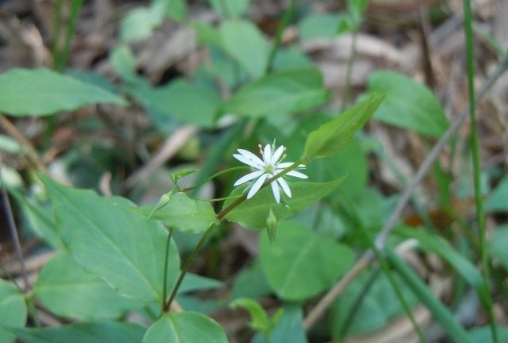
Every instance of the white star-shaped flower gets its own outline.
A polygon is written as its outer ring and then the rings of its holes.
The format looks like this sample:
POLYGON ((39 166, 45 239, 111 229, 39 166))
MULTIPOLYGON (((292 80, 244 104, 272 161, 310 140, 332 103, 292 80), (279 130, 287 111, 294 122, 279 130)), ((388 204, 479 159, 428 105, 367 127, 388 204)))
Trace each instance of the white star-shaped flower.
MULTIPOLYGON (((239 161, 248 165, 253 168, 254 171, 242 177, 235 182, 234 187, 256 179, 253 183, 247 195, 248 200, 257 193, 265 181, 277 175, 285 169, 294 164, 291 162, 280 163, 285 157, 284 153, 285 147, 281 146, 275 150, 275 145, 267 144, 263 149, 261 145, 259 146, 262 159, 251 152, 243 149, 237 149, 238 153, 233 155, 239 161)), ((309 178, 304 174, 295 170, 292 170, 283 176, 277 179, 270 184, 276 202, 280 204, 280 187, 288 197, 291 197, 291 191, 287 182, 283 179, 286 175, 303 179, 309 178)), ((297 168, 302 169, 306 165, 300 164, 297 168)))

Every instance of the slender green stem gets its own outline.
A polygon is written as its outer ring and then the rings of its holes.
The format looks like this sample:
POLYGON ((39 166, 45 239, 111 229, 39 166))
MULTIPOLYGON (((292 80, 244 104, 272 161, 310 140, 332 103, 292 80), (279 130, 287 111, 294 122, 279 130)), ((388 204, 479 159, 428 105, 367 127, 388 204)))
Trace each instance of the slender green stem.
POLYGON ((200 240, 196 246, 193 250, 190 257, 187 260, 183 268, 182 269, 178 279, 176 283, 168 300, 163 307, 163 312, 167 312, 170 310, 171 304, 175 298, 178 290, 186 274, 189 270, 193 262, 197 256, 201 248, 208 239, 215 227, 215 224, 212 224, 203 235, 200 240))
POLYGON ((351 89, 351 84, 353 68, 357 53, 357 43, 358 29, 355 29, 352 34, 351 51, 348 61, 346 74, 345 79, 343 95, 341 109, 341 113, 345 109, 349 100, 350 93, 351 89))
POLYGON ((163 294, 161 308, 163 312, 164 310, 165 302, 167 295, 167 277, 168 273, 169 257, 169 253, 171 245, 171 241, 173 230, 172 226, 171 228, 170 226, 168 236, 166 244, 165 254, 164 269, 163 276, 164 274, 163 285, 163 294))
MULTIPOLYGON (((478 229, 480 248, 480 253, 485 281, 488 286, 490 279, 490 269, 488 261, 488 247, 486 241, 486 236, 485 215, 483 209, 483 201, 481 191, 481 176, 479 150, 478 134, 475 109, 476 105, 474 86, 474 59, 473 36, 472 24, 473 20, 470 0, 464 0, 464 29, 466 46, 468 86, 471 132, 471 143, 473 170, 473 178, 478 229)), ((489 319, 493 342, 498 343, 497 328, 493 311, 491 296, 489 292, 487 302, 489 303, 485 304, 489 319)))
POLYGON ((54 22, 53 35, 51 45, 51 49, 53 60, 53 64, 56 68, 59 58, 59 49, 58 45, 61 32, 62 14, 62 8, 63 0, 56 0, 56 4, 54 10, 54 22))
POLYGON ((265 74, 268 74, 271 69, 277 52, 280 47, 282 40, 282 36, 286 28, 289 24, 293 16, 296 6, 296 0, 291 0, 290 4, 283 16, 277 31, 274 43, 269 55, 265 71, 265 74))
POLYGON ((75 31, 77 21, 81 8, 83 4, 84 0, 72 0, 71 5, 71 14, 69 22, 67 26, 66 32, 63 49, 59 55, 58 63, 56 66, 58 71, 64 71, 66 68, 68 57, 69 56, 72 39, 75 31))

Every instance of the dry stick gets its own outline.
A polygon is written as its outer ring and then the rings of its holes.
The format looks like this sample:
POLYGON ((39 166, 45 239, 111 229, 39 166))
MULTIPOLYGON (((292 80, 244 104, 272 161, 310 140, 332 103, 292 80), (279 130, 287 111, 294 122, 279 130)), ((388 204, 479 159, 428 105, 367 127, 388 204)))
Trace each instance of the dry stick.
POLYGON ((47 172, 47 170, 44 163, 38 155, 32 144, 20 133, 16 126, 11 123, 3 114, 0 114, 0 125, 4 128, 7 133, 18 141, 24 148, 27 152, 29 161, 36 167, 36 169, 42 172, 47 172))
MULTIPOLYGON (((383 250, 386 239, 389 234, 400 217, 412 194, 424 176, 448 141, 469 116, 469 107, 467 107, 452 123, 449 129, 435 145, 419 168, 413 179, 404 192, 395 209, 376 238, 376 246, 381 250, 383 250)), ((304 321, 304 326, 307 330, 314 325, 321 317, 327 309, 358 274, 370 264, 374 257, 372 251, 368 250, 357 262, 351 270, 326 294, 308 314, 304 321)), ((496 81, 508 68, 508 54, 506 54, 495 72, 485 83, 477 95, 477 103, 481 100, 496 81)))

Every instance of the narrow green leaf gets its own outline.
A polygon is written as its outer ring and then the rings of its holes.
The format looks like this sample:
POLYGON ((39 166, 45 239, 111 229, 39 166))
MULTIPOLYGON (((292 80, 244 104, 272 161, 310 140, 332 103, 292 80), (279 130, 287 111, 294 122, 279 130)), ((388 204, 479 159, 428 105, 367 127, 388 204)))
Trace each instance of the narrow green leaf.
POLYGON ((279 224, 277 238, 272 245, 264 234, 260 236, 260 258, 263 269, 271 286, 282 299, 293 301, 300 301, 316 295, 332 286, 352 265, 354 257, 352 250, 344 245, 333 242, 329 238, 314 233, 307 227, 295 222, 286 221, 279 224))
MULTIPOLYGON (((344 181, 345 177, 343 177, 333 181, 324 183, 300 182, 290 183, 290 187, 292 192, 292 198, 285 199, 283 203, 277 204, 269 186, 262 189, 252 198, 243 202, 226 215, 226 219, 238 223, 244 227, 250 229, 258 229, 265 228, 271 209, 278 221, 298 213, 305 208, 318 201, 330 193, 344 181)), ((229 206, 234 200, 236 196, 242 194, 246 187, 238 187, 231 193, 231 197, 225 202, 224 207, 229 206)))
POLYGON ((449 311, 435 296, 421 280, 395 253, 388 249, 386 249, 389 262, 423 304, 428 308, 434 318, 449 335, 453 342, 472 343, 468 335, 449 311))
MULTIPOLYGON (((144 303, 162 302, 165 251, 168 233, 161 225, 138 214, 126 207, 135 206, 126 199, 117 197, 104 198, 91 191, 78 190, 62 186, 46 176, 41 175, 41 179, 47 187, 53 206, 62 239, 77 263, 87 270, 104 279, 121 294, 144 303)), ((169 255, 169 264, 166 283, 168 292, 171 290, 179 273, 179 256, 173 243, 169 255)))
POLYGON ((222 327, 210 318, 200 313, 186 312, 181 313, 174 313, 166 314, 154 323, 148 330, 142 341, 144 343, 166 343, 170 342, 181 343, 229 343, 222 327))
POLYGON ((81 319, 99 319, 118 318, 128 311, 140 307, 140 304, 126 297, 121 296, 103 280, 97 276, 86 271, 74 261, 73 257, 68 253, 60 253, 47 262, 41 271, 34 287, 34 291, 37 297, 46 308, 55 314, 63 317, 81 319))
POLYGON ((383 103, 376 112, 374 117, 379 120, 396 126, 434 137, 440 137, 447 129, 449 124, 441 104, 435 95, 425 86, 402 74, 388 71, 379 71, 374 73, 369 77, 368 88, 368 93, 382 93, 387 95, 383 103))
POLYGON ((344 149, 347 144, 354 136, 366 123, 383 101, 384 96, 380 95, 372 95, 367 98, 314 131, 310 133, 307 139, 304 152, 302 156, 302 161, 308 161, 314 157, 322 157, 334 155, 344 149))
MULTIPOLYGON (((216 215, 212 207, 209 202, 191 198, 182 192, 180 192, 172 195, 166 205, 153 212, 150 218, 154 220, 159 220, 176 230, 186 232, 200 233, 205 231, 212 225, 217 223, 216 215)), ((149 216, 153 209, 154 205, 146 205, 140 208, 140 212, 145 216, 149 216)))
POLYGON ((264 332, 268 332, 270 324, 268 316, 265 309, 256 301, 252 299, 248 298, 240 298, 233 301, 229 304, 229 308, 242 308, 248 312, 250 316, 251 320, 249 325, 255 330, 264 332))
POLYGON ((59 74, 50 70, 41 68, 33 70, 21 69, 13 69, 1 75, 0 76, 0 111, 15 116, 22 116, 35 115, 40 116, 53 114, 60 111, 69 110, 73 110, 88 105, 98 103, 110 103, 120 105, 126 105, 125 100, 114 94, 102 88, 88 84, 71 77, 59 74))
POLYGON ((423 231, 416 231, 412 229, 408 230, 398 230, 397 232, 406 237, 412 238, 416 238, 423 249, 435 253, 451 265, 469 284, 475 288, 483 304, 487 304, 490 302, 488 294, 489 290, 481 274, 478 270, 472 263, 459 253, 446 241, 440 237, 423 231))
POLYGON ((305 68, 296 70, 286 71, 271 74, 248 84, 240 90, 224 104, 221 110, 222 113, 229 113, 254 118, 299 112, 313 108, 328 101, 330 96, 329 92, 324 89, 323 78, 319 70, 312 68, 305 68))
POLYGON ((12 333, 2 328, 3 325, 10 327, 22 327, 25 325, 27 314, 27 310, 23 294, 12 284, 0 278, 0 343, 9 343, 14 341, 15 337, 12 333))
POLYGON ((223 47, 250 76, 254 78, 258 78, 264 74, 268 60, 269 51, 269 47, 265 39, 259 29, 250 22, 245 20, 237 19, 231 19, 223 22, 220 28, 220 33, 223 47))
POLYGON ((103 321, 101 322, 88 322, 69 325, 58 327, 36 328, 29 328, 21 329, 9 328, 8 330, 17 336, 22 342, 27 343, 104 343, 108 342, 136 343, 140 342, 146 330, 142 325, 130 323, 121 323, 109 321, 103 321))

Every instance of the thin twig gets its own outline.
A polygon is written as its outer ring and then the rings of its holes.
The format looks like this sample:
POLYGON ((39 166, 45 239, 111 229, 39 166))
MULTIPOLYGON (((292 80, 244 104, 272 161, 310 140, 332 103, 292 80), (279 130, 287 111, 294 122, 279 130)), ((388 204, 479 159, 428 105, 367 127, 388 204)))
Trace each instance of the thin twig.
POLYGON ((7 192, 4 177, 3 179, 1 160, 0 161, 0 178, 2 198, 5 212, 7 219, 9 228, 13 242, 15 251, 16 254, 21 266, 21 271, 25 286, 25 292, 31 291, 31 285, 29 281, 25 265, 25 263, 20 242, 10 202, 7 192))
MULTIPOLYGON (((406 188, 395 209, 376 238, 376 246, 381 250, 383 250, 386 239, 399 219, 412 194, 445 145, 467 118, 469 114, 469 108, 466 108, 452 123, 447 131, 435 145, 426 158, 416 173, 414 178, 406 188)), ((326 294, 308 314, 305 318, 304 322, 304 326, 307 330, 314 325, 321 317, 328 308, 349 284, 372 260, 374 256, 371 250, 368 250, 356 263, 350 271, 326 294)), ((487 80, 476 96, 477 102, 479 102, 502 74, 508 69, 508 54, 506 54, 496 70, 487 80)))

